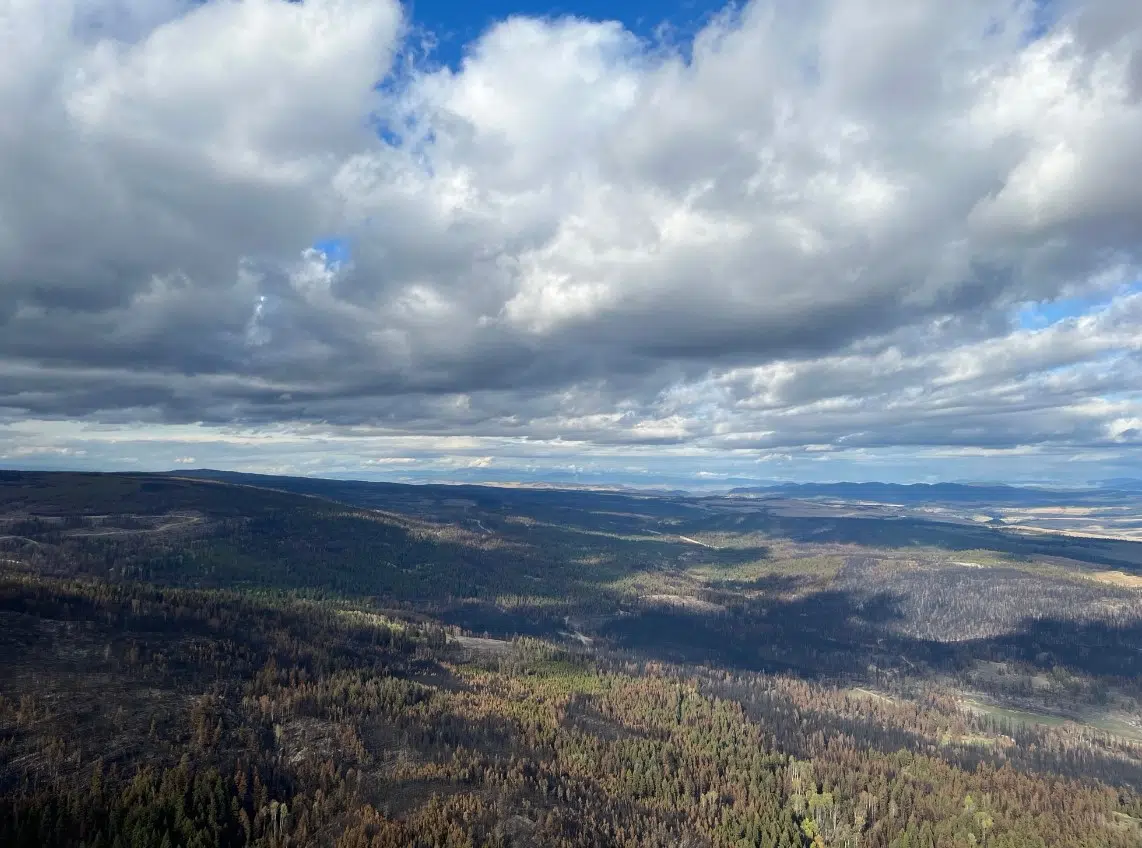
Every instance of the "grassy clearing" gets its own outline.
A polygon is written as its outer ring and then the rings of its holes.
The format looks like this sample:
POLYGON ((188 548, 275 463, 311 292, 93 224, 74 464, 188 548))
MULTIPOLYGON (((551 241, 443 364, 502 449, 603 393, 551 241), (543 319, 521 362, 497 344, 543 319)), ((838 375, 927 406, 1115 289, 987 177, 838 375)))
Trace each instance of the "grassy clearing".
POLYGON ((1127 574, 1121 571, 1104 571, 1091 574, 1091 579, 1105 583, 1126 588, 1142 589, 1142 576, 1127 574))
POLYGON ((860 687, 854 687, 845 691, 855 696, 887 703, 895 703, 897 699, 860 687))
POLYGON ((1057 727, 1070 723, 1093 728, 1123 739, 1142 743, 1142 729, 1132 725, 1123 719, 1108 715, 1084 716, 1080 719, 1057 715, 1008 708, 982 702, 972 699, 964 699, 963 704, 973 712, 996 719, 1005 719, 1022 727, 1033 726, 1057 727))
POLYGON ((1083 723, 1121 738, 1138 742, 1142 742, 1142 729, 1113 716, 1104 716, 1087 720, 1083 723))
POLYGON ((963 699, 963 705, 972 712, 998 720, 1007 720, 1020 726, 1062 726, 1075 720, 1066 717, 1014 709, 986 703, 971 699, 963 699))

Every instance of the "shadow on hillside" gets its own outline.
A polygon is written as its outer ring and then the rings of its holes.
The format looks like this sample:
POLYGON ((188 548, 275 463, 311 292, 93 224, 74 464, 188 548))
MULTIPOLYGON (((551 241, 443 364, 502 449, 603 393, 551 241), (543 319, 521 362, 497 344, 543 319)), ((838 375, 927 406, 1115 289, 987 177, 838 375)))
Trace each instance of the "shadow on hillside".
POLYGON ((723 532, 738 533, 754 532, 807 545, 851 545, 873 549, 935 548, 950 551, 988 550, 1007 555, 1017 560, 1026 560, 1038 556, 1057 556, 1097 565, 1110 565, 1130 571, 1138 571, 1136 560, 1115 554, 1115 550, 1131 543, 1053 534, 1022 535, 986 526, 959 524, 910 518, 858 517, 792 517, 759 511, 754 513, 709 515, 687 523, 681 533, 723 532))
POLYGON ((808 678, 877 682, 896 676, 915 678, 964 670, 980 660, 1023 663, 1045 674, 1059 666, 1073 673, 1132 684, 1142 672, 1142 620, 1114 624, 1028 617, 1014 623, 1007 633, 998 636, 957 641, 953 631, 943 640, 912 638, 893 629, 903 619, 900 596, 887 591, 869 595, 829 589, 789 598, 772 597, 742 603, 721 613, 678 607, 645 607, 608 621, 599 632, 606 644, 621 651, 661 661, 729 667, 743 670, 789 673, 808 678))
POLYGON ((1110 547, 1100 540, 1056 535, 1022 536, 990 528, 903 519, 878 519, 850 518, 822 520, 818 519, 779 518, 772 531, 798 542, 825 542, 857 545, 862 547, 898 549, 917 547, 936 548, 949 551, 988 550, 1006 554, 1018 560, 1026 560, 1036 556, 1057 556, 1097 565, 1112 565, 1132 571, 1138 568, 1133 561, 1114 556, 1110 547))
POLYGON ((724 578, 711 580, 709 584, 711 589, 724 591, 741 592, 760 592, 767 595, 783 595, 797 591, 811 582, 813 578, 806 575, 794 575, 774 573, 768 573, 752 579, 736 579, 724 578))

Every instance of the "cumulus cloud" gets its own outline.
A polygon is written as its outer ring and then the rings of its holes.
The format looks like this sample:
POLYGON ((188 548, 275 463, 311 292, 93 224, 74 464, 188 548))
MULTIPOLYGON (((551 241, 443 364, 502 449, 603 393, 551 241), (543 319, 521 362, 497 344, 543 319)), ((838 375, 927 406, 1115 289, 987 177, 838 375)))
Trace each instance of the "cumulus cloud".
MULTIPOLYGON (((716 17, 685 46, 641 39, 614 22, 514 17, 494 24, 452 69, 418 59, 407 14, 394 0, 160 0, 0 0, 0 109, 14 119, 0 127, 0 415, 13 422, 80 419, 128 430, 145 426, 317 430, 346 439, 427 437, 454 467, 490 468, 512 443, 584 451, 671 449, 772 464, 794 455, 903 449, 1112 451, 1139 440, 1142 194, 1130 176, 1142 170, 1142 9, 1128 0, 1053 2, 1049 22, 1032 0, 888 3, 875 0, 755 1, 716 17), (1013 320, 1021 308, 1076 298, 1098 306, 1031 329, 1013 320), (451 454, 446 436, 485 440, 451 454), (345 247, 343 257, 315 247, 332 238, 345 247)), ((425 456, 400 453, 362 457, 375 468, 419 464, 425 456)))

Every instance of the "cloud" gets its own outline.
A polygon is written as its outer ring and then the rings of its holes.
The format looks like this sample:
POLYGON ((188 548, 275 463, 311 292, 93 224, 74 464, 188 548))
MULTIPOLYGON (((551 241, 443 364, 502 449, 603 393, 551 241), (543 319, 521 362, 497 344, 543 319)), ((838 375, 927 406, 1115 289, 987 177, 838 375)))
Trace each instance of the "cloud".
POLYGON ((0 135, 0 421, 97 421, 126 433, 202 423, 215 435, 228 428, 352 439, 432 439, 427 454, 362 456, 357 467, 419 464, 431 453, 488 470, 521 443, 565 453, 674 450, 748 461, 815 454, 927 449, 1112 451, 1138 434, 1142 192, 1127 178, 1142 166, 1142 10, 1127 0, 1058 2, 1046 26, 1030 0, 909 3, 907 10, 872 0, 754 2, 715 18, 685 46, 642 40, 614 22, 514 17, 492 25, 453 70, 418 59, 406 13, 392 0, 141 2, 135 0, 11 1, 0 37, 0 109, 12 117, 0 135), (467 455, 446 447, 450 436, 477 439, 467 455))

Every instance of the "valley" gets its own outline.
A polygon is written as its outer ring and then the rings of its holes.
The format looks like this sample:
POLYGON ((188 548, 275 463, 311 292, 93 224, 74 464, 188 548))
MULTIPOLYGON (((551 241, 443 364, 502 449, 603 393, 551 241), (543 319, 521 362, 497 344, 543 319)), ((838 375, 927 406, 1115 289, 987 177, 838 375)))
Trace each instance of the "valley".
POLYGON ((191 475, 96 475, 1 472, 0 482, 0 829, 6 844, 24 844, 46 826, 107 847, 131 833, 213 833, 203 844, 456 845, 957 845, 970 838, 993 845, 1131 845, 1142 805, 1142 594, 1134 544, 908 516, 872 517, 869 509, 749 498, 455 486, 411 486, 211 473, 191 475), (1030 810, 1061 779, 1071 800, 1066 823, 1030 810), (169 812, 139 821, 134 791, 169 800, 169 812), (925 799, 909 789, 918 779, 931 788, 925 799))

